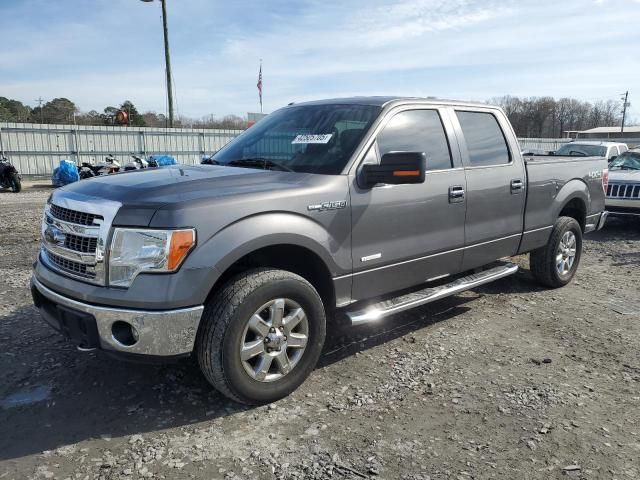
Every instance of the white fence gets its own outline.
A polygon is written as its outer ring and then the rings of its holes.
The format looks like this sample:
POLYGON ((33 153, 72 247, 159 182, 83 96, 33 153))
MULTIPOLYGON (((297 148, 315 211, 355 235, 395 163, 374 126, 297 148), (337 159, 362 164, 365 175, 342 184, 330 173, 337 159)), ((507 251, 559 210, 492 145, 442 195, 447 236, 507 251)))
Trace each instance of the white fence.
MULTIPOLYGON (((181 128, 162 129, 143 127, 122 127, 0 123, 0 151, 7 155, 21 173, 27 175, 49 175, 62 158, 71 160, 79 164, 83 161, 95 163, 103 159, 106 155, 112 154, 122 163, 126 162, 133 153, 142 155, 167 154, 175 156, 179 163, 188 164, 195 164, 200 162, 202 155, 214 153, 243 131, 236 130, 191 129, 181 128)), ((520 145, 522 150, 550 151, 556 150, 570 139, 520 138, 520 145)))
POLYGON ((83 161, 94 163, 103 159, 106 155, 113 154, 121 163, 126 162, 133 153, 142 155, 167 154, 174 156, 179 163, 188 164, 200 163, 202 155, 217 151, 242 131, 238 130, 191 129, 183 128, 162 129, 143 127, 121 127, 58 125, 11 123, 0 123, 0 151, 5 154, 23 175, 49 175, 62 158, 71 160, 79 164, 83 161))
POLYGON ((535 153, 540 153, 557 150, 563 145, 573 140, 565 138, 562 139, 550 138, 519 138, 518 140, 520 144, 521 150, 525 151, 529 150, 538 151, 535 153))

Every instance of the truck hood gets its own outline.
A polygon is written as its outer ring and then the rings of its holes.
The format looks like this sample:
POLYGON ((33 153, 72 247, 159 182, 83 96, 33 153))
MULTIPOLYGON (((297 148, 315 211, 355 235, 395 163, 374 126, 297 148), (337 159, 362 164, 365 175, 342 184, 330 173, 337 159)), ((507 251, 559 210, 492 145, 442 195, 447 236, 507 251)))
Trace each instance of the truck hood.
POLYGON ((73 183, 63 188, 61 192, 71 192, 75 195, 112 200, 128 206, 155 207, 185 202, 205 196, 208 198, 295 187, 307 174, 221 166, 189 166, 181 165, 152 169, 139 170, 118 174, 98 177, 73 183))
POLYGON ((640 170, 609 170, 609 182, 616 182, 635 181, 640 182, 640 170))
MULTIPOLYGON (((212 224, 228 224, 246 216, 267 211, 307 212, 307 205, 348 198, 347 178, 340 176, 324 175, 221 166, 175 166, 129 172, 79 181, 55 191, 52 197, 53 203, 64 204, 64 198, 87 204, 103 201, 113 202, 118 208, 112 225, 121 226, 150 226, 159 228, 201 224, 204 218, 212 224)), ((79 209, 86 211, 86 206, 79 209)))

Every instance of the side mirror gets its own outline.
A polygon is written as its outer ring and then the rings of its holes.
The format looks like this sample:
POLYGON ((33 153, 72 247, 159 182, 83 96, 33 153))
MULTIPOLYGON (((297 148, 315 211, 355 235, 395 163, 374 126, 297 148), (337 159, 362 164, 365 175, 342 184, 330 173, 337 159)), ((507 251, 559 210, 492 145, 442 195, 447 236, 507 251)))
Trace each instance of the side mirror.
POLYGON ((380 164, 365 164, 362 168, 362 174, 363 182, 366 187, 370 188, 378 184, 414 184, 423 183, 425 179, 426 163, 426 154, 423 152, 390 152, 383 155, 380 164))
POLYGON ((612 155, 609 159, 609 162, 611 162, 617 158, 619 156, 615 155, 613 157, 612 155))

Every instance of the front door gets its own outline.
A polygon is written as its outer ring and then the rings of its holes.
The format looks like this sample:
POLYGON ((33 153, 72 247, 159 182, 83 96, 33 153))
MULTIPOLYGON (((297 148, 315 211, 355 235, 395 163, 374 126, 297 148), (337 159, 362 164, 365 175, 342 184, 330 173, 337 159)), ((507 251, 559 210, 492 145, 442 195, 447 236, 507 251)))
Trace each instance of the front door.
POLYGON ((526 178, 523 163, 515 145, 509 145, 504 131, 509 128, 504 115, 497 110, 493 111, 468 109, 455 111, 451 117, 458 133, 460 148, 465 166, 467 186, 467 203, 463 268, 465 270, 485 265, 499 258, 513 255, 517 252, 522 234, 525 203, 526 178))
POLYGON ((383 154, 390 152, 426 152, 427 168, 425 183, 419 184, 395 185, 379 185, 372 188, 363 188, 358 182, 357 171, 351 179, 352 236, 352 249, 353 271, 352 296, 354 300, 370 298, 460 271, 464 242, 464 227, 466 203, 465 194, 465 177, 457 148, 451 148, 448 139, 453 132, 448 119, 437 109, 420 109, 406 107, 388 113, 362 163, 377 163, 383 154))

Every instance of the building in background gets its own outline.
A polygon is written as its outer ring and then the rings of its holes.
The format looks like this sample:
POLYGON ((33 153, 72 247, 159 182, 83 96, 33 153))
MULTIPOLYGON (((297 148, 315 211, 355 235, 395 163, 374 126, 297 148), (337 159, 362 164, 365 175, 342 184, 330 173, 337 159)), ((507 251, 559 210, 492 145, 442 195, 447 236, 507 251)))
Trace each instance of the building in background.
POLYGON ((598 140, 612 140, 629 144, 630 145, 640 145, 640 126, 625 126, 623 133, 619 125, 614 127, 600 127, 579 131, 564 131, 565 138, 598 140))

